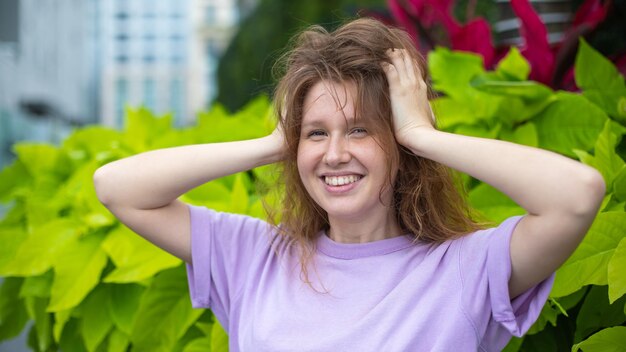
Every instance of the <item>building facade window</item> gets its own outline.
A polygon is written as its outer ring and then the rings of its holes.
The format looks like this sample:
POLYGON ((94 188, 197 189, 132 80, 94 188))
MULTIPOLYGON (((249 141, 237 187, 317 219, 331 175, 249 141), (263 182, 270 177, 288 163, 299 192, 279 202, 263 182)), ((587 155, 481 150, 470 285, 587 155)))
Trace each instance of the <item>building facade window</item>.
POLYGON ((143 83, 143 94, 144 98, 143 100, 144 104, 147 108, 153 112, 155 112, 156 108, 156 84, 154 78, 146 78, 143 83))
POLYGON ((173 79, 170 83, 170 92, 169 96, 170 98, 169 105, 174 115, 174 119, 177 125, 180 126, 183 124, 184 120, 184 103, 183 105, 184 94, 182 81, 179 79, 173 79))
POLYGON ((118 78, 115 85, 115 103, 116 119, 115 123, 117 127, 124 127, 125 107, 126 106, 128 97, 128 81, 123 78, 118 78))

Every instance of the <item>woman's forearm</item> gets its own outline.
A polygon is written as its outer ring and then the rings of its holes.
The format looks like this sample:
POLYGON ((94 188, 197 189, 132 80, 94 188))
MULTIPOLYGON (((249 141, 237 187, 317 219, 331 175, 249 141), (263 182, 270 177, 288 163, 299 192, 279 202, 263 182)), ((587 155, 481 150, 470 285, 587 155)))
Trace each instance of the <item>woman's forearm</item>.
POLYGON ((502 141, 458 135, 427 128, 421 128, 414 131, 410 138, 406 139, 405 146, 417 155, 433 160, 470 175, 493 186, 506 194, 529 213, 536 215, 564 211, 575 214, 596 211, 598 200, 604 193, 604 185, 601 177, 595 169, 560 155, 548 151, 502 141))
POLYGON ((102 203, 108 206, 115 205, 122 205, 138 209, 154 209, 167 205, 183 194, 192 189, 214 179, 278 161, 282 158, 282 141, 275 133, 264 138, 234 142, 192 145, 151 151, 112 162, 99 168, 94 175, 94 183, 98 197, 102 203))

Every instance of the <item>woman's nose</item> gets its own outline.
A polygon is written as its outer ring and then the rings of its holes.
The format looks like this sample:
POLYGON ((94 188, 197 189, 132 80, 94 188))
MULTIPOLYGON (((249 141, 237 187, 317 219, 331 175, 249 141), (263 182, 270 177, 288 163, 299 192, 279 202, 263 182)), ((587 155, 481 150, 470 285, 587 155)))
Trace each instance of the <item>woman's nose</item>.
POLYGON ((332 137, 329 139, 326 152, 324 156, 324 162, 330 166, 336 166, 336 165, 350 161, 351 156, 349 150, 349 141, 343 136, 338 137, 332 137))

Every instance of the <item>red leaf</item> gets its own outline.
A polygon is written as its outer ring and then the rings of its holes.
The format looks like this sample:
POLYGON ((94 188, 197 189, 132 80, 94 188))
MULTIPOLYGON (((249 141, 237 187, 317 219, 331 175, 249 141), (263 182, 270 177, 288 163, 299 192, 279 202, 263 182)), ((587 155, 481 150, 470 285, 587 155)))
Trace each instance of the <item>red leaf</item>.
POLYGON ((403 28, 407 31, 408 34, 412 37, 417 49, 420 50, 418 41, 419 35, 413 20, 407 12, 406 8, 399 4, 399 0, 388 0, 388 5, 390 10, 392 14, 403 28))
POLYGON ((520 51, 525 58, 529 61, 531 68, 530 79, 538 81, 546 84, 550 84, 554 63, 554 55, 548 42, 547 29, 531 5, 528 0, 510 0, 511 6, 521 21, 521 25, 520 32, 524 42, 520 51))
POLYGON ((605 19, 606 16, 611 3, 611 1, 605 1, 603 6, 602 1, 598 0, 586 0, 579 8, 575 15, 572 25, 576 27, 584 24, 589 26, 593 29, 601 22, 605 19))
POLYGON ((473 52, 482 55, 484 59, 484 63, 486 67, 490 67, 493 63, 495 55, 495 50, 491 38, 491 32, 488 22, 480 18, 472 21, 452 33, 451 36, 452 48, 455 50, 460 50, 473 52))

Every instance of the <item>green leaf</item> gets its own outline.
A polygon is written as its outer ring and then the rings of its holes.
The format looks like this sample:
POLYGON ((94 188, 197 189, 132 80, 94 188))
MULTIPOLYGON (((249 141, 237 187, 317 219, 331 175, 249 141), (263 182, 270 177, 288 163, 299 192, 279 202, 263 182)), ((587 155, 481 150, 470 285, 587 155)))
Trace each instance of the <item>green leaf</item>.
POLYGON ((122 134, 118 131, 102 126, 89 126, 76 131, 63 142, 62 148, 68 152, 76 160, 85 160, 94 159, 98 153, 105 152, 109 152, 120 148, 120 144, 123 139, 122 134))
POLYGON ((69 309, 60 311, 54 313, 53 337, 56 342, 60 342, 63 331, 66 324, 69 320, 71 316, 72 309, 69 309))
POLYGON ((441 47, 437 47, 434 51, 429 53, 428 58, 428 64, 433 82, 433 88, 437 90, 445 93, 455 99, 466 97, 471 94, 468 88, 470 80, 475 76, 484 72, 482 57, 476 54, 461 52, 453 52, 448 49, 441 47))
POLYGON ((219 322, 216 319, 212 325, 211 336, 211 345, 213 350, 220 351, 228 351, 228 336, 227 334, 219 322))
POLYGON ((30 175, 34 177, 39 177, 46 174, 66 174, 69 170, 69 165, 62 162, 62 151, 58 148, 54 146, 45 144, 19 143, 14 146, 14 150, 18 158, 23 164, 30 175))
POLYGON ((98 200, 93 182, 93 175, 99 165, 94 159, 81 165, 77 168, 69 179, 62 185, 60 189, 54 197, 54 200, 63 204, 62 208, 73 207, 73 215, 82 220, 86 224, 88 228, 93 229, 112 225, 116 222, 115 218, 98 200))
POLYGON ((605 212, 598 215, 583 241, 569 259, 558 269, 551 296, 556 297, 561 297, 572 293, 584 286, 592 284, 599 285, 605 285, 609 282, 607 275, 609 262, 618 244, 626 235, 626 212, 605 212))
POLYGON ((494 222, 498 223, 514 215, 522 215, 525 213, 524 209, 520 207, 508 197, 493 187, 485 183, 481 183, 469 192, 469 199, 471 206, 479 211, 488 219, 494 222))
POLYGON ((477 124, 475 125, 460 125, 455 128, 454 133, 469 136, 494 139, 500 134, 501 127, 500 123, 489 127, 482 124, 477 124))
POLYGON ((51 314, 46 312, 46 307, 48 304, 48 298, 30 297, 26 297, 25 302, 26 308, 30 317, 35 321, 34 328, 36 332, 36 341, 38 350, 45 351, 52 345, 52 323, 51 314))
POLYGON ((242 179, 242 175, 241 173, 237 175, 230 197, 231 201, 231 207, 230 211, 234 213, 242 214, 246 214, 249 204, 249 199, 247 191, 242 179))
POLYGON ((566 311, 576 306, 585 296, 588 290, 585 288, 582 289, 577 291, 567 296, 558 298, 558 302, 566 311))
POLYGON ((515 143, 534 147, 538 147, 538 143, 537 130, 535 124, 531 122, 527 122, 514 130, 502 130, 500 138, 503 140, 509 141, 515 143))
POLYGON ((622 201, 626 201, 626 166, 617 172, 617 173, 613 181, 613 192, 616 197, 620 200, 622 201))
POLYGON ((194 326, 199 330, 206 336, 210 336, 215 322, 215 318, 213 316, 210 323, 208 322, 202 322, 202 317, 197 320, 194 326))
POLYGON ((555 95, 557 99, 536 117, 534 121, 537 126, 540 147, 561 153, 571 157, 575 156, 573 149, 578 149, 586 151, 591 150, 594 144, 603 128, 607 118, 606 114, 601 110, 581 96, 571 93, 559 92, 555 95))
POLYGON ((619 98, 617 109, 617 116, 622 123, 626 123, 626 97, 623 96, 619 98))
POLYGON ((432 108, 437 118, 437 124, 438 128, 448 131, 452 128, 460 124, 475 124, 478 120, 474 113, 472 107, 467 104, 461 104, 456 100, 449 97, 439 97, 431 101, 432 108))
POLYGON ((622 326, 607 328, 593 335, 588 339, 580 343, 576 344, 572 347, 572 351, 577 351, 581 349, 585 352, 624 352, 626 345, 626 327, 622 326))
POLYGON ((622 135, 626 133, 626 128, 623 127, 611 120, 607 120, 602 131, 599 136, 595 144, 593 161, 591 165, 593 166, 601 172, 607 185, 611 185, 616 175, 625 165, 624 161, 619 156, 615 150, 621 139, 622 135))
POLYGON ((70 319, 67 323, 63 333, 60 340, 59 345, 61 351, 82 352, 87 352, 83 340, 79 327, 77 319, 70 319))
POLYGON ((626 293, 626 238, 620 241, 608 265, 608 275, 609 297, 611 304, 621 297, 626 293))
POLYGON ((27 297, 49 297, 51 292, 51 288, 53 280, 53 273, 51 269, 45 273, 41 275, 36 276, 26 277, 22 286, 20 290, 20 297, 24 298, 27 297))
POLYGON ((583 90, 583 94, 591 101, 600 107, 611 116, 622 116, 618 110, 619 102, 621 98, 626 97, 626 87, 624 83, 624 78, 610 61, 588 45, 586 41, 581 39, 578 53, 576 58, 575 67, 575 77, 577 85, 583 90))
POLYGON ((594 332, 607 327, 618 325, 626 320, 626 315, 621 311, 621 307, 626 303, 626 297, 610 305, 608 298, 608 290, 607 286, 592 286, 579 311, 576 320, 576 329, 574 341, 578 342, 584 339, 594 332))
POLYGON ((470 82, 474 76, 484 74, 484 70, 481 56, 474 54, 459 52, 451 52, 450 50, 442 48, 438 48, 433 52, 429 53, 428 57, 428 61, 433 81, 433 88, 444 93, 459 105, 467 107, 471 112, 464 117, 461 115, 458 117, 471 120, 482 119, 486 120, 491 119, 495 116, 502 102, 503 98, 498 96, 481 92, 471 87, 470 82))
POLYGON ((208 201, 217 202, 223 202, 225 203, 230 201, 230 192, 224 184, 218 180, 215 180, 204 184, 190 191, 185 194, 184 199, 193 202, 204 202, 208 201))
POLYGON ((14 256, 18 249, 24 241, 26 237, 24 232, 21 228, 15 227, 0 227, 0 243, 3 245, 0 245, 0 274, 4 274, 6 270, 5 266, 12 261, 13 256, 14 256))
POLYGON ((280 178, 280 168, 275 164, 270 164, 258 167, 252 169, 253 176, 257 182, 261 182, 261 187, 273 187, 277 183, 280 178))
POLYGON ((151 277, 159 271, 179 265, 182 261, 157 247, 133 232, 125 226, 119 226, 115 230, 111 231, 102 244, 102 247, 114 263, 116 267, 115 270, 106 276, 103 281, 109 283, 122 283, 139 282, 151 277))
POLYGON ((543 330, 549 322, 552 326, 556 326, 558 316, 563 313, 560 308, 557 301, 550 299, 544 305, 540 314, 538 318, 528 331, 527 334, 530 335, 535 334, 543 330))
MULTIPOLYGON (((37 193, 41 190, 33 190, 33 195, 24 200, 26 207, 28 228, 39 228, 58 219, 58 214, 61 207, 60 204, 56 203, 54 200, 53 194, 49 194, 44 191, 43 193, 37 193)), ((54 190, 58 189, 58 185, 53 185, 54 190)))
POLYGON ((77 241, 71 246, 66 247, 64 251, 60 252, 54 267, 55 273, 55 279, 52 287, 51 296, 51 301, 48 310, 52 312, 64 310, 74 307, 79 304, 92 289, 99 283, 101 274, 107 262, 106 254, 101 250, 100 245, 104 236, 97 234, 91 234, 77 241))
POLYGON ((490 76, 480 75, 475 77, 471 80, 470 85, 480 91, 485 92, 490 94, 521 98, 521 99, 529 101, 534 100, 547 100, 554 92, 548 87, 540 83, 532 81, 506 81, 490 79, 490 76))
POLYGON ((9 277, 4 279, 0 288, 0 341, 12 338, 18 335, 23 329, 28 319, 28 315, 23 303, 18 296, 22 285, 23 279, 19 278, 13 278, 9 277))
POLYGON ((551 326, 547 326, 545 330, 536 334, 532 335, 525 335, 523 345, 521 351, 542 351, 559 351, 558 345, 565 345, 559 341, 560 336, 554 334, 554 328, 551 326))
POLYGON ((275 123, 269 124, 269 116, 272 110, 266 97, 259 97, 253 101, 233 116, 229 116, 227 111, 221 105, 216 105, 209 111, 198 114, 198 132, 200 135, 199 143, 209 143, 248 139, 257 138, 269 134, 272 130, 275 123))
MULTIPOLYGON (((184 348, 192 341, 199 338, 205 337, 210 335, 210 329, 209 333, 205 333, 198 328, 198 323, 202 317, 198 319, 198 321, 189 328, 182 337, 178 339, 176 343, 170 352, 183 352, 184 348)), ((206 313, 211 311, 205 310, 206 313)), ((211 325, 213 324, 208 324, 211 325)))
MULTIPOLYGON (((130 341, 127 335, 119 330, 113 329, 110 334, 108 340, 108 347, 107 352, 126 352, 128 349, 129 344, 130 346, 130 341)), ((210 350, 205 350, 208 351, 210 350)))
POLYGON ((499 62, 497 66, 496 71, 504 77, 508 78, 522 81, 527 79, 530 72, 530 65, 515 46, 512 46, 506 56, 499 62))
POLYGON ((148 150, 153 142, 160 138, 172 128, 172 119, 171 115, 166 115, 159 117, 154 116, 148 109, 142 107, 135 109, 126 109, 126 123, 124 136, 124 143, 129 146, 135 152, 142 152, 148 150))
POLYGON ((526 100, 516 97, 501 97, 501 101, 498 105, 495 117, 509 128, 515 128, 521 124, 527 123, 548 107, 553 102, 557 100, 556 95, 554 93, 545 99, 533 100, 526 100))
MULTIPOLYGON (((26 211, 25 202, 23 201, 24 195, 21 195, 17 200, 13 202, 13 206, 9 208, 5 215, 0 221, 0 228, 4 229, 15 228, 22 232, 26 223, 26 211)), ((0 275, 2 275, 2 268, 0 265, 0 275)), ((19 237, 25 237, 25 234, 23 234, 19 237)), ((13 257, 15 252, 10 255, 13 257)))
POLYGON ((202 314, 202 310, 193 309, 189 299, 186 280, 186 274, 182 265, 176 268, 165 270, 156 276, 142 298, 130 339, 136 349, 142 351, 169 352, 177 341, 198 318, 202 314))
POLYGON ((42 226, 29 235, 19 248, 12 261, 6 264, 0 273, 0 275, 7 276, 33 276, 43 274, 52 267, 53 261, 57 259, 60 252, 77 238, 80 232, 80 228, 76 222, 67 218, 59 218, 42 226))
POLYGON ((215 350, 220 351, 226 351, 222 349, 216 348, 211 342, 210 337, 203 337, 191 341, 184 349, 183 352, 203 352, 215 350))
POLYGON ((107 290, 105 286, 100 285, 87 297, 81 306, 82 315, 81 324, 81 331, 86 347, 89 352, 95 351, 98 346, 102 343, 109 332, 113 327, 113 322, 110 315, 108 314, 109 310, 105 309, 107 298, 107 290))
POLYGON ((20 188, 29 184, 30 180, 30 176, 23 162, 18 159, 11 164, 0 171, 0 202, 7 202, 20 188))
POLYGON ((143 286, 136 284, 113 284, 107 285, 108 289, 108 293, 106 297, 106 305, 113 321, 118 329, 128 336, 131 334, 132 325, 142 296, 145 290, 143 286))

